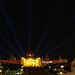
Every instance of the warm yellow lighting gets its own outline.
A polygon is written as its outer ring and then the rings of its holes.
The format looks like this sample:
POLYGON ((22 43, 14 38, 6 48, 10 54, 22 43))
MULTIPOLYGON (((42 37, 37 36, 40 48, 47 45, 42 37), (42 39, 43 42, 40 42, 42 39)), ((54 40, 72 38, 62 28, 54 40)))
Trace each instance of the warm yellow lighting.
POLYGON ((1 73, 3 71, 1 70, 0 70, 1 73))
POLYGON ((40 62, 41 62, 40 58, 32 59, 33 58, 26 59, 23 57, 22 56, 21 63, 23 66, 23 67, 27 66, 25 67, 31 67, 29 66, 34 67, 35 66, 36 68, 37 66, 40 67, 40 62))
POLYGON ((63 74, 63 72, 60 72, 60 74, 63 74))
POLYGON ((61 68, 64 68, 63 64, 62 66, 61 64, 61 68))
POLYGON ((17 74, 20 74, 18 71, 17 74))
POLYGON ((48 67, 51 68, 51 66, 48 67))
POLYGON ((23 69, 20 70, 23 71, 23 69))
POLYGON ((31 56, 31 54, 28 55, 31 56))
POLYGON ((24 57, 20 58, 23 59, 24 59, 24 57))
POLYGON ((40 59, 40 58, 41 57, 37 58, 40 59))
POLYGON ((23 68, 23 66, 20 67, 23 68))
POLYGON ((55 70, 57 70, 56 67, 55 70))

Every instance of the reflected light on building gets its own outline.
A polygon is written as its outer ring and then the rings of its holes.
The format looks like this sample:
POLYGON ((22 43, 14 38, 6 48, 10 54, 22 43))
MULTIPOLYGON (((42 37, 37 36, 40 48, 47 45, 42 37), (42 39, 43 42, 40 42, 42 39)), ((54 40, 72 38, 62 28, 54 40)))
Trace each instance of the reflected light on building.
POLYGON ((35 67, 33 66, 37 67, 40 67, 41 66, 40 61, 41 63, 40 58, 32 59, 33 58, 28 59, 22 58, 21 61, 22 61, 21 64, 23 64, 23 67, 30 67, 28 66, 35 67), (25 61, 25 62, 24 63, 24 61, 25 61))

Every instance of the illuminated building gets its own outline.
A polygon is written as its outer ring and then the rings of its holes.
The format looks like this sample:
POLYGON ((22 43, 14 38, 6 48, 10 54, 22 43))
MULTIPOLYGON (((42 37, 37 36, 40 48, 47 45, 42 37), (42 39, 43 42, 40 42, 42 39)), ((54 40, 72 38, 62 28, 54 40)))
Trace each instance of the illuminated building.
POLYGON ((68 63, 68 60, 66 59, 62 59, 61 55, 60 57, 59 55, 58 60, 50 60, 49 55, 48 57, 48 53, 46 53, 45 60, 42 60, 43 67, 44 66, 45 66, 49 64, 53 64, 60 63, 68 63))
POLYGON ((34 57, 34 53, 32 52, 30 48, 29 49, 26 53, 26 55, 25 53, 26 59, 25 57, 21 57, 21 59, 20 60, 16 60, 15 57, 14 58, 12 51, 11 54, 10 60, 1 60, 0 58, 0 62, 6 64, 20 64, 24 66, 22 67, 42 67, 47 65, 50 64, 63 63, 67 63, 69 61, 66 59, 62 59, 60 55, 58 58, 58 60, 51 60, 48 55, 48 53, 46 53, 45 60, 41 60, 41 58, 40 57, 36 58, 34 57))
POLYGON ((41 67, 42 66, 41 59, 40 57, 36 58, 34 57, 34 53, 32 52, 30 48, 29 49, 27 53, 26 51, 26 58, 22 57, 21 60, 21 65, 22 63, 24 67, 41 67))

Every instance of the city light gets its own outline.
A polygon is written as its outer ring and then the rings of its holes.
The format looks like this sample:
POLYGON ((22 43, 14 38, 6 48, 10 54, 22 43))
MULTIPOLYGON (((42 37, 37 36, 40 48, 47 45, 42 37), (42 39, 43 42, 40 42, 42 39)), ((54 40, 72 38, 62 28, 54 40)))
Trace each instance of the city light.
POLYGON ((48 67, 51 68, 51 66, 48 67))
POLYGON ((23 71, 23 69, 20 70, 23 71))
POLYGON ((17 72, 17 75, 21 74, 18 72, 17 72))
POLYGON ((57 70, 55 67, 55 72, 57 70))
POLYGON ((48 61, 42 60, 42 64, 43 63, 49 64, 53 62, 52 61, 48 61))
POLYGON ((23 68, 23 66, 20 67, 23 68))
POLYGON ((61 64, 61 68, 64 68, 63 64, 62 66, 61 64))
POLYGON ((60 75, 64 74, 62 73, 64 72, 59 72, 60 75))
POLYGON ((0 74, 2 71, 3 70, 0 70, 0 74))

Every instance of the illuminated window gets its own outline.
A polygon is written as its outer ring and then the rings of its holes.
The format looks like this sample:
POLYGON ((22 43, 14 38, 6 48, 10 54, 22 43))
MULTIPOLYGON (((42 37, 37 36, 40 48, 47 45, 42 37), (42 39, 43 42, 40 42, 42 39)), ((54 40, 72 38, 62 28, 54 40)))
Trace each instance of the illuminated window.
POLYGON ((31 56, 31 54, 28 55, 31 56))

